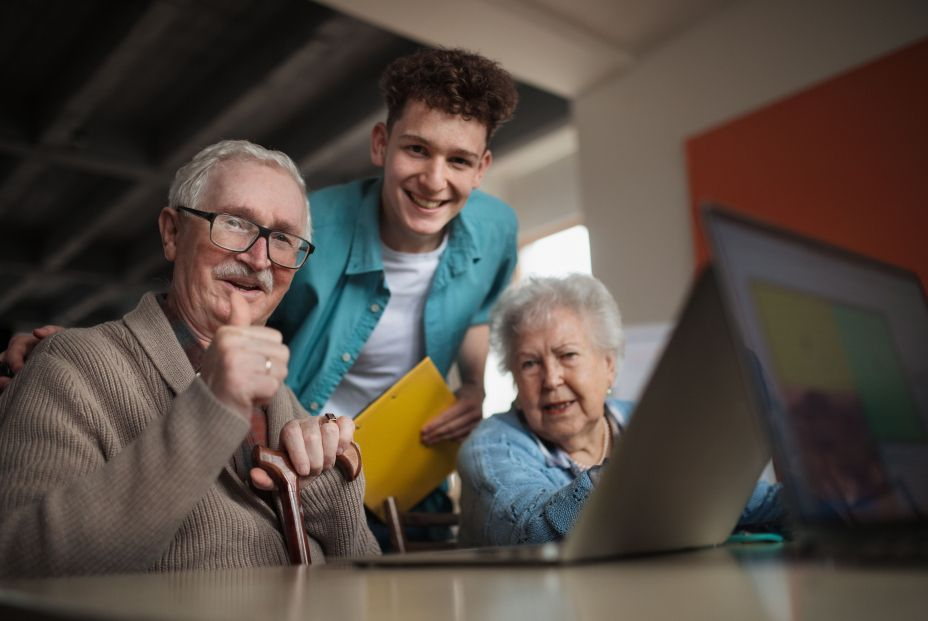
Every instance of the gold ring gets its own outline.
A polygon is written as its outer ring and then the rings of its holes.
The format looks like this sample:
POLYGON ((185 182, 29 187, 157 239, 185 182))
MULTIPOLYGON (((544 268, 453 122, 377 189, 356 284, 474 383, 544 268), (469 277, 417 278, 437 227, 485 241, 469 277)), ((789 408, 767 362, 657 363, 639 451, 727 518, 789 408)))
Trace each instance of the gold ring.
POLYGON ((270 374, 273 367, 273 364, 270 358, 266 358, 265 370, 266 374, 270 374))

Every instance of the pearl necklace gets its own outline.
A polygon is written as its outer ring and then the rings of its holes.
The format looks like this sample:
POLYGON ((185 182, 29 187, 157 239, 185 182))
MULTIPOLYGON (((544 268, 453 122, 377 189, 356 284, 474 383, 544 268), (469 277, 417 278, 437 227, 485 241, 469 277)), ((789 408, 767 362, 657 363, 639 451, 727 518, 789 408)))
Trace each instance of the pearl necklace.
POLYGON ((596 466, 602 465, 607 457, 610 445, 611 433, 611 427, 605 415, 603 419, 604 427, 603 439, 602 443, 601 454, 597 462, 589 465, 581 464, 571 457, 568 458, 582 471, 584 471, 596 466))
POLYGON ((604 428, 602 450, 600 458, 596 465, 601 465, 605 460, 608 454, 610 442, 611 435, 610 431, 610 425, 607 419, 605 417, 603 418, 604 428))

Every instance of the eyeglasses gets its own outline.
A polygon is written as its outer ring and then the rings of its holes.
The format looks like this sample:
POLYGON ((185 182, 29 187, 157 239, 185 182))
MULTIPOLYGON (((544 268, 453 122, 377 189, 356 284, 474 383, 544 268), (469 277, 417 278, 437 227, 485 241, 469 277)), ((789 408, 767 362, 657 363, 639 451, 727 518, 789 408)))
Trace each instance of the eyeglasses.
POLYGON ((266 241, 268 260, 283 268, 299 269, 316 248, 311 242, 292 234, 271 230, 242 217, 228 214, 202 211, 183 206, 177 206, 176 209, 207 220, 210 224, 210 241, 220 248, 234 252, 247 252, 258 239, 263 237, 266 241))

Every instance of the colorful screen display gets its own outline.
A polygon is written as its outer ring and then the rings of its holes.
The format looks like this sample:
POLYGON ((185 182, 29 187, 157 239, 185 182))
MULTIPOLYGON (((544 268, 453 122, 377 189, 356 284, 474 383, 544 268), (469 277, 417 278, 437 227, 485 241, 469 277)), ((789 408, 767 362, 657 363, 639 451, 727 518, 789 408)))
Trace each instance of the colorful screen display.
POLYGON ((837 522, 852 525, 928 522, 928 304, 918 279, 913 273, 719 210, 708 210, 704 217, 721 292, 744 345, 770 435, 777 473, 785 484, 794 514, 805 524, 837 522))
POLYGON ((818 499, 820 511, 829 511, 849 522, 883 519, 909 513, 911 498, 905 487, 894 483, 892 472, 884 460, 881 447, 900 444, 925 445, 928 436, 907 381, 888 321, 878 312, 828 300, 756 279, 750 287, 762 332, 768 345, 771 371, 776 376, 805 477, 808 491, 818 499))

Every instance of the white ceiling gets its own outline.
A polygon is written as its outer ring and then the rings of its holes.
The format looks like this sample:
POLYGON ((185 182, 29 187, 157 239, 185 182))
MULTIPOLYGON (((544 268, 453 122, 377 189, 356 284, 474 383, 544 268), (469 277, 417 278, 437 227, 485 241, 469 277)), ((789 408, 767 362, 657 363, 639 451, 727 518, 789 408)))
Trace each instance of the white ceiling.
POLYGON ((625 69, 654 46, 705 16, 737 0, 467 0, 322 0, 327 4, 339 10, 405 36, 433 45, 458 46, 473 49, 500 61, 518 78, 567 98, 577 97, 604 79, 625 69))
POLYGON ((634 56, 638 55, 701 17, 732 3, 732 0, 572 0, 568 2, 561 0, 489 0, 502 5, 515 3, 531 7, 537 12, 546 11, 565 23, 574 23, 577 28, 584 29, 634 56))

